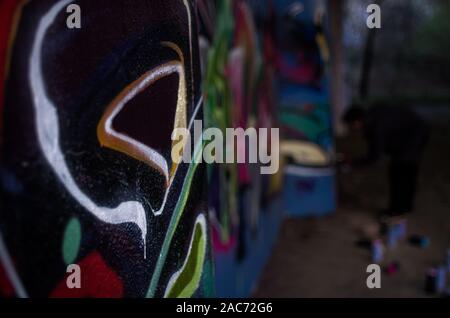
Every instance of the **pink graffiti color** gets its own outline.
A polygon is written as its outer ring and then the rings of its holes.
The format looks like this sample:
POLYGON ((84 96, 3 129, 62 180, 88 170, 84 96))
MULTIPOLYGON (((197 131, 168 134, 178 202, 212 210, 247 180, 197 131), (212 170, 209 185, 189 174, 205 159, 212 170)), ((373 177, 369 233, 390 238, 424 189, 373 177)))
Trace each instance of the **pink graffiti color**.
POLYGON ((234 233, 230 233, 229 235, 229 239, 225 242, 224 243, 220 237, 219 229, 214 225, 212 225, 211 228, 211 233, 213 250, 216 252, 227 252, 234 249, 237 243, 237 239, 235 234, 234 233))

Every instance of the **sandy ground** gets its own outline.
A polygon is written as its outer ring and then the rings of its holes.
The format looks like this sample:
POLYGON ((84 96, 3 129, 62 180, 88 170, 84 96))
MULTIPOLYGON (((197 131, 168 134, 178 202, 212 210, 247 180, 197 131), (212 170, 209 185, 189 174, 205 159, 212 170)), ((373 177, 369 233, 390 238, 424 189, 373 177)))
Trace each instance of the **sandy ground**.
MULTIPOLYGON (((446 258, 446 251, 450 246, 450 107, 428 110, 422 107, 418 110, 433 123, 433 134, 424 158, 420 175, 419 190, 416 203, 416 211, 408 219, 408 235, 419 234, 428 236, 432 242, 428 248, 422 249, 412 246, 407 242, 400 242, 396 248, 387 251, 382 267, 393 261, 399 262, 400 270, 394 275, 382 274, 381 289, 371 290, 366 287, 366 268, 371 262, 371 251, 357 246, 356 242, 376 227, 375 216, 378 211, 384 208, 387 202, 387 162, 382 162, 372 167, 360 170, 354 170, 338 176, 339 206, 336 215, 321 219, 297 220, 287 220, 282 227, 277 245, 254 294, 255 297, 431 297, 424 292, 426 268, 443 263, 446 258)), ((356 154, 363 150, 362 141, 356 138, 337 141, 339 150, 356 154)), ((450 276, 446 284, 450 286, 450 276)))

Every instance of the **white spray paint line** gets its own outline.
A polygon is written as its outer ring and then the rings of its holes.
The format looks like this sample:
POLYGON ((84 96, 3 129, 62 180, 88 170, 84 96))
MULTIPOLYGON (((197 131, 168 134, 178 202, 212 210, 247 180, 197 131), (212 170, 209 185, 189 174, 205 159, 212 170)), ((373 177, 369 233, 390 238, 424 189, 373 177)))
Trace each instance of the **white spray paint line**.
MULTIPOLYGON (((61 10, 71 2, 71 0, 65 0, 54 5, 46 15, 44 15, 39 24, 30 58, 30 66, 29 78, 31 85, 36 115, 37 131, 40 144, 43 152, 47 160, 54 170, 60 180, 73 197, 86 209, 103 222, 112 224, 133 223, 140 227, 144 248, 144 259, 146 256, 146 240, 147 228, 145 211, 141 203, 136 201, 123 202, 116 208, 112 208, 101 207, 97 205, 78 188, 68 168, 59 145, 59 126, 56 108, 46 95, 45 90, 41 67, 41 48, 46 32, 61 10)), ((166 204, 171 185, 165 192, 163 203, 158 211, 152 211, 156 216, 161 214, 166 204)), ((189 124, 189 130, 190 130, 202 103, 202 97, 197 104, 189 124)), ((148 151, 149 155, 157 159, 162 166, 160 155, 153 151, 148 151)), ((185 2, 186 9, 188 10, 189 26, 191 34, 191 19, 189 5, 185 2)), ((114 134, 114 130, 110 129, 111 125, 107 126, 108 132, 114 134)), ((129 138, 123 134, 121 138, 129 138)), ((131 139, 126 142, 136 142, 131 139)), ((192 60, 192 50, 191 52, 191 62, 192 60)), ((166 167, 167 172, 167 163, 165 163, 166 167)))
POLYGON ((16 271, 13 263, 10 257, 5 243, 2 237, 2 235, 0 232, 0 260, 2 261, 5 271, 13 286, 15 290, 17 297, 22 298, 28 298, 27 293, 21 281, 19 276, 16 271))
POLYGON ((164 77, 177 72, 182 79, 183 70, 181 65, 166 65, 159 68, 158 71, 152 72, 135 87, 121 100, 118 103, 105 122, 105 132, 110 135, 131 145, 147 158, 160 167, 167 182, 169 181, 169 175, 167 163, 164 157, 155 150, 136 140, 116 131, 112 127, 112 123, 115 118, 122 110, 127 103, 134 98, 147 87, 149 83, 155 81, 155 79, 164 77))
MULTIPOLYGON (((168 196, 172 187, 172 182, 170 182, 169 186, 165 192, 163 202, 159 210, 155 211, 152 209, 153 214, 156 216, 161 215, 166 204, 168 196)), ((204 97, 201 97, 198 102, 189 123, 188 130, 190 131, 193 125, 195 119, 202 104, 203 98, 204 97)), ((176 174, 178 170, 178 165, 173 175, 175 177, 176 174)), ((187 145, 187 140, 186 143, 187 145)))
POLYGON ((146 256, 146 240, 147 228, 145 211, 141 203, 136 201, 123 202, 116 208, 101 207, 96 204, 84 193, 79 188, 73 178, 67 166, 59 144, 59 128, 58 117, 56 108, 47 96, 44 84, 41 67, 41 49, 45 36, 46 32, 62 9, 68 5, 73 0, 65 0, 55 4, 48 13, 43 16, 38 26, 30 58, 30 66, 29 77, 34 103, 38 137, 41 148, 47 160, 64 186, 77 201, 87 210, 103 222, 111 224, 133 223, 137 225, 141 231, 142 239, 144 247, 144 259, 146 256))
POLYGON ((201 96, 194 110, 192 115, 188 126, 188 130, 190 130, 191 129, 195 119, 197 115, 203 101, 203 96, 201 96))

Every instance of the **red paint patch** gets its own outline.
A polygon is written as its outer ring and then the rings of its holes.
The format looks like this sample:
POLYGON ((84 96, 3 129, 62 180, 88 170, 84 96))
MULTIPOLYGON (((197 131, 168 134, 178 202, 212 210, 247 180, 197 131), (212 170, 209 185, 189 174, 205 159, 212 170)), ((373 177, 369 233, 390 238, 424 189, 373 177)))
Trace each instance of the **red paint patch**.
POLYGON ((11 298, 15 296, 15 292, 13 287, 9 279, 3 266, 0 265, 0 296, 6 298, 11 298))
POLYGON ((65 275, 64 279, 57 286, 50 295, 51 298, 118 298, 123 297, 123 283, 115 272, 107 266, 99 252, 94 252, 90 254, 80 262, 78 264, 81 270, 81 289, 69 289, 67 286, 66 281, 70 273, 65 275))

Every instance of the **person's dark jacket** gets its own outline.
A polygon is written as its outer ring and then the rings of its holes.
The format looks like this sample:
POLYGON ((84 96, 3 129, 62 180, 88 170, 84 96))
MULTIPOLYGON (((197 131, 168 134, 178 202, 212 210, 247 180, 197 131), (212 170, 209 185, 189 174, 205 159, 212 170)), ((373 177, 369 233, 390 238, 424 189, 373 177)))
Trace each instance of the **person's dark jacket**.
POLYGON ((368 151, 366 156, 356 161, 354 165, 365 165, 373 163, 379 159, 381 155, 385 154, 391 157, 392 160, 399 161, 404 161, 414 163, 419 161, 424 148, 428 140, 429 134, 429 127, 427 123, 413 111, 407 108, 394 106, 374 106, 366 112, 365 120, 364 131, 368 146, 368 151))

